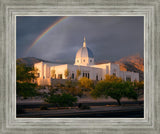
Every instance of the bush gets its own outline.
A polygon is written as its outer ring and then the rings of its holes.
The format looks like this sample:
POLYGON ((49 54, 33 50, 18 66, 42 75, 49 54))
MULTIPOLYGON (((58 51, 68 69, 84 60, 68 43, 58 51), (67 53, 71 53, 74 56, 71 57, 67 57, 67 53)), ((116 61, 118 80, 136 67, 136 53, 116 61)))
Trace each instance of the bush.
POLYGON ((16 82, 16 87, 17 85, 16 90, 18 96, 23 96, 24 98, 31 97, 37 95, 37 93, 35 89, 37 85, 32 83, 24 82, 25 83, 16 82))
POLYGON ((106 74, 105 77, 104 81, 109 82, 122 82, 122 78, 118 77, 114 75, 112 75, 106 74))
POLYGON ((144 82, 142 81, 139 82, 135 81, 134 83, 136 94, 137 92, 138 96, 144 95, 144 82))
POLYGON ((46 97, 45 101, 49 103, 54 104, 59 107, 62 107, 73 106, 73 104, 77 102, 77 98, 69 94, 64 93, 62 94, 50 94, 50 96, 46 97))
POLYGON ((94 86, 93 81, 92 80, 85 77, 81 77, 83 78, 80 78, 79 82, 79 86, 87 91, 92 89, 94 86))
POLYGON ((65 86, 62 91, 65 93, 66 93, 70 94, 74 96, 79 96, 80 98, 83 94, 82 90, 80 89, 82 88, 78 88, 77 85, 79 83, 75 82, 71 81, 72 80, 68 80, 65 82, 65 86))
POLYGON ((63 91, 65 93, 71 94, 73 96, 77 96, 81 97, 83 94, 82 90, 79 88, 72 87, 68 88, 70 87, 65 87, 63 91))
POLYGON ((73 87, 72 81, 71 80, 67 80, 65 83, 65 86, 69 88, 72 87, 73 87))
POLYGON ((54 87, 61 88, 65 87, 65 85, 60 83, 56 83, 54 87))

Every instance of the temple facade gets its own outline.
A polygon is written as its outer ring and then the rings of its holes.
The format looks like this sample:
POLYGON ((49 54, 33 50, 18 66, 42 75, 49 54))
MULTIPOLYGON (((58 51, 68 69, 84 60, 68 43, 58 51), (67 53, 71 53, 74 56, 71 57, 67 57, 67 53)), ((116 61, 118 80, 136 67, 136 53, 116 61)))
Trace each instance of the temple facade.
POLYGON ((38 69, 38 77, 36 81, 38 85, 51 85, 51 80, 54 79, 70 79, 72 80, 79 79, 82 77, 86 77, 92 80, 102 80, 104 79, 106 74, 113 75, 114 75, 121 78, 126 81, 127 80, 131 81, 135 81, 135 80, 139 81, 139 73, 124 71, 120 71, 120 68, 118 64, 110 63, 100 64, 96 65, 94 62, 94 56, 91 50, 87 47, 86 43, 86 39, 84 38, 83 46, 78 50, 76 54, 75 61, 74 65, 66 64, 56 64, 45 62, 41 62, 34 64, 34 67, 38 69), (79 73, 79 74, 76 73, 80 72, 79 73))

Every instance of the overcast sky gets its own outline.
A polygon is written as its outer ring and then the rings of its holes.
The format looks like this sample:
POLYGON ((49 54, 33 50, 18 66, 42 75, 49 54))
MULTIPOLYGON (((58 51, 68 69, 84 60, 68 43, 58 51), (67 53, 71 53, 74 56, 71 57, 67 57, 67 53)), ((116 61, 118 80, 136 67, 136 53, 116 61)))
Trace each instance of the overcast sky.
POLYGON ((130 16, 132 17, 126 16, 99 16, 95 17, 79 16, 74 16, 68 17, 64 19, 43 36, 32 48, 28 50, 28 49, 33 43, 40 34, 41 34, 49 27, 58 20, 63 17, 54 17, 50 16, 46 17, 38 16, 17 16, 17 34, 16 39, 17 37, 17 58, 28 57, 34 57, 39 58, 50 61, 58 61, 73 64, 77 50, 82 47, 84 35, 86 37, 86 41, 87 45, 92 51, 94 55, 96 62, 106 60, 114 61, 126 56, 139 54, 142 58, 144 53, 143 51, 144 45, 144 33, 143 35, 144 27, 144 21, 142 16, 130 16))

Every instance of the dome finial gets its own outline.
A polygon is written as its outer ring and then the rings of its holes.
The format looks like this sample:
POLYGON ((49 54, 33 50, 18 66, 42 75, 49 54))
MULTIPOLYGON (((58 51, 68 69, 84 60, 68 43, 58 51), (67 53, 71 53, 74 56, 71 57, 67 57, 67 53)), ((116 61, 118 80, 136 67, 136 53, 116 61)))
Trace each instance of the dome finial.
POLYGON ((83 47, 86 47, 86 38, 84 37, 83 47))

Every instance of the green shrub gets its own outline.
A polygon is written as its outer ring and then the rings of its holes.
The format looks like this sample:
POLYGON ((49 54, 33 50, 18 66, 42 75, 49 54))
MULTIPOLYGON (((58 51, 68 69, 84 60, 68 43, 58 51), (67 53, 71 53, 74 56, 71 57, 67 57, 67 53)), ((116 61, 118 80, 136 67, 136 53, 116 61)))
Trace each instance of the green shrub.
POLYGON ((144 95, 144 82, 143 81, 137 82, 139 81, 134 81, 135 90, 138 95, 139 96, 144 95))
POLYGON ((61 83, 56 83, 54 87, 61 88, 63 88, 65 85, 61 83))
POLYGON ((22 61, 21 60, 17 60, 16 63, 16 80, 19 82, 30 82, 35 79, 37 78, 38 73, 38 69, 37 69, 33 67, 27 66, 26 64, 22 63, 22 61))
POLYGON ((65 93, 66 93, 70 94, 74 96, 79 96, 80 98, 83 94, 82 90, 80 88, 72 87, 65 87, 63 91, 65 93))
POLYGON ((31 97, 37 95, 37 93, 35 89, 37 85, 32 83, 24 82, 25 83, 16 82, 16 91, 18 96, 23 96, 24 98, 31 97))
POLYGON ((59 107, 62 107, 73 106, 73 104, 77 102, 77 98, 69 94, 64 93, 62 94, 51 94, 47 97, 46 97, 45 101, 49 103, 53 104, 59 107))
POLYGON ((94 86, 93 81, 92 80, 87 78, 88 77, 83 77, 79 79, 79 87, 84 89, 86 91, 91 90, 94 86))
POLYGON ((65 87, 69 87, 67 88, 73 87, 72 82, 71 80, 67 80, 66 82, 65 80, 65 87))

